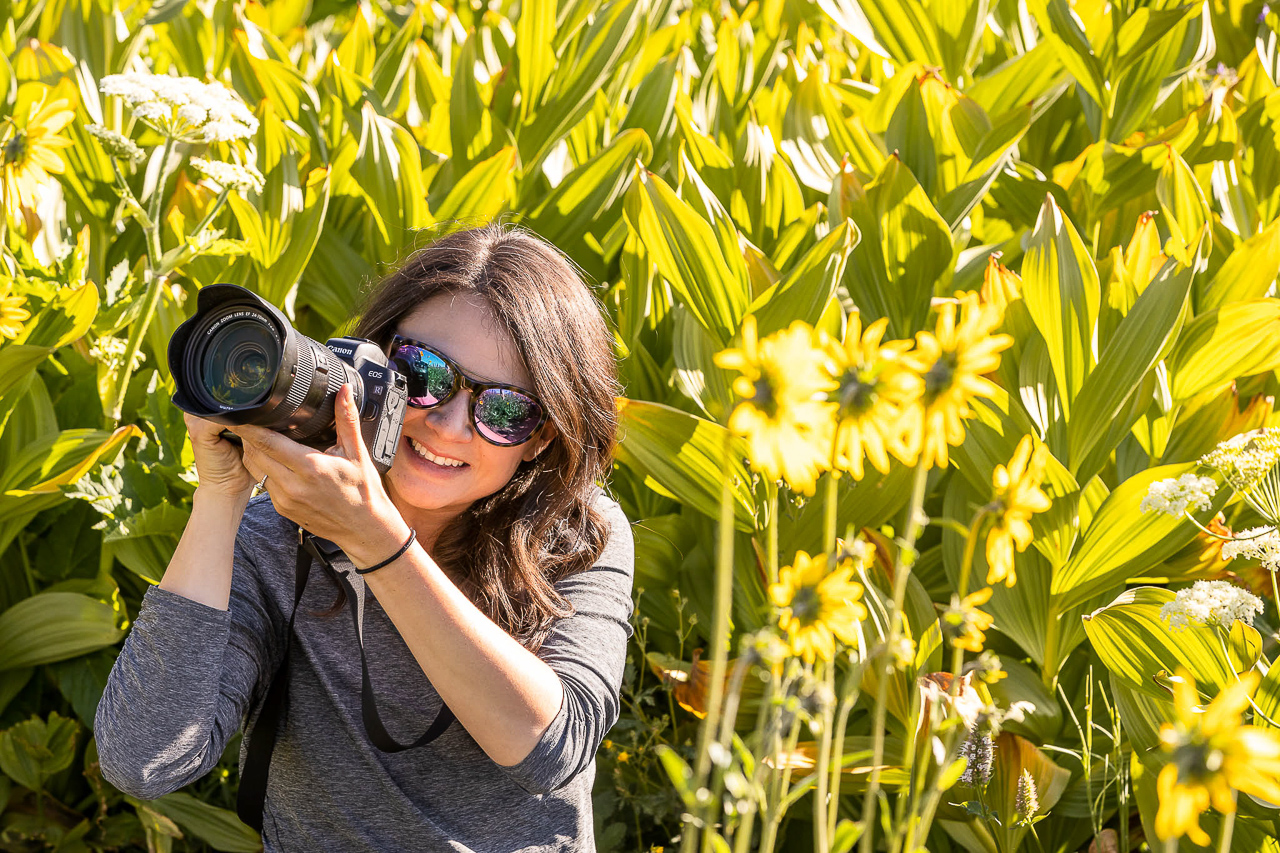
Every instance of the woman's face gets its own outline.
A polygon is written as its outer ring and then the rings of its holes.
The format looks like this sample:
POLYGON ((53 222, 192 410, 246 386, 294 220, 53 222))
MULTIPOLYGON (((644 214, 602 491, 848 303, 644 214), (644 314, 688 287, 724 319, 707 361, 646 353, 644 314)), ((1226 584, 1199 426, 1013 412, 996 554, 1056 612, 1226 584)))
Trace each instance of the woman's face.
MULTIPOLYGON (((493 445, 475 432, 470 419, 471 391, 461 390, 444 404, 431 409, 407 408, 398 452, 384 480, 389 495, 410 524, 433 522, 436 531, 476 501, 498 491, 509 482, 522 460, 532 460, 554 436, 554 428, 548 423, 530 440, 513 448, 493 445), (425 458, 423 453, 464 463, 456 467, 439 465, 425 458)), ((472 295, 440 293, 428 299, 396 325, 395 332, 430 346, 455 362, 466 375, 477 381, 508 384, 531 390, 534 386, 515 344, 486 301, 472 295)))

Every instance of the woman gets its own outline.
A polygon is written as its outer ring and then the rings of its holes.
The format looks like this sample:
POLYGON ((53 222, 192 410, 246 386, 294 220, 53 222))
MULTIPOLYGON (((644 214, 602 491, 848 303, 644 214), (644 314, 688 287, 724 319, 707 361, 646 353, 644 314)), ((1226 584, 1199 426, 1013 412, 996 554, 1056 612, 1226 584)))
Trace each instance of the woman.
POLYGON ((611 338, 597 303, 565 257, 532 235, 497 224, 449 235, 416 253, 372 295, 354 334, 376 341, 410 379, 411 401, 394 465, 380 478, 361 440, 349 385, 336 400, 337 446, 322 454, 258 426, 234 427, 244 450, 219 437, 222 426, 187 415, 199 480, 190 519, 161 584, 150 589, 108 681, 94 724, 102 773, 114 786, 151 799, 200 778, 217 763, 229 738, 247 721, 241 764, 270 684, 288 649, 287 701, 269 764, 262 824, 265 850, 428 851, 594 850, 591 803, 595 750, 616 718, 631 612, 632 538, 622 510, 594 484, 608 473, 615 438, 617 379, 611 338), (409 743, 447 706, 456 719, 426 746, 386 753, 371 743, 362 714, 361 645, 335 572, 312 572, 287 643, 299 527, 341 548, 332 564, 364 599, 362 637, 377 712, 393 739, 409 743), (249 497, 260 480, 268 494, 249 497))

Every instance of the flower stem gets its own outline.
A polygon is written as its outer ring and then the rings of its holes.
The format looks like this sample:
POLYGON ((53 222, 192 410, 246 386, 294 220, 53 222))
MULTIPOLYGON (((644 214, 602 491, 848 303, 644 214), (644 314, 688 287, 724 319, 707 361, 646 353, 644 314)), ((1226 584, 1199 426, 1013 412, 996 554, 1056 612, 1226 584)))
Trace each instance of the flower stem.
POLYGON ((833 470, 828 473, 827 478, 824 506, 824 534, 822 552, 834 553, 837 534, 837 512, 839 471, 833 470))
POLYGON ((769 584, 778 583, 779 567, 778 534, 778 516, 779 502, 777 489, 773 488, 770 499, 769 516, 767 528, 767 574, 769 584))
MULTIPOLYGON (((824 707, 822 717, 822 729, 817 761, 815 766, 814 819, 815 853, 829 853, 829 840, 827 814, 828 808, 828 770, 832 747, 832 728, 835 712, 834 702, 824 707)), ((829 690, 834 694, 835 670, 835 660, 823 663, 823 680, 829 690)))
POLYGON ((860 853, 873 853, 875 816, 880 784, 880 769, 883 762, 887 703, 887 686, 893 671, 892 652, 901 636, 904 619, 902 612, 910 566, 914 561, 914 547, 919 530, 918 519, 922 509, 928 477, 928 467, 921 465, 916 468, 911 499, 907 510, 906 535, 895 561, 893 610, 889 615, 888 633, 882 653, 883 659, 876 661, 878 681, 873 728, 874 735, 872 766, 863 803, 860 853))
MULTIPOLYGON (((699 730, 694 785, 695 793, 706 787, 710 767, 710 756, 708 748, 715 733, 714 728, 719 719, 724 692, 727 663, 729 620, 732 596, 734 529, 731 453, 732 434, 726 431, 724 449, 724 472, 719 519, 714 614, 711 636, 712 658, 706 713, 699 730)), ((690 853, 694 848, 696 833, 685 831, 682 843, 682 853, 690 853)), ((710 816, 705 813, 715 805, 708 802, 703 815, 704 819, 710 816)), ((705 828, 710 832, 710 820, 705 828)))
POLYGON ((833 741, 834 754, 831 772, 831 801, 827 819, 827 836, 833 838, 837 824, 842 780, 844 741, 848 718, 858 697, 863 665, 859 663, 850 667, 843 683, 836 718, 836 725, 833 741))
POLYGON ((118 368, 117 380, 111 400, 111 406, 108 415, 112 428, 119 423, 128 386, 134 367, 134 362, 159 301, 162 290, 167 284, 168 275, 157 275, 148 269, 148 282, 143 311, 137 320, 131 325, 130 334, 122 361, 118 368))
POLYGON ((1224 818, 1220 840, 1219 849, 1219 853, 1230 853, 1236 813, 1234 806, 1238 797, 1238 792, 1233 789, 1231 793, 1233 805, 1233 809, 1224 818))

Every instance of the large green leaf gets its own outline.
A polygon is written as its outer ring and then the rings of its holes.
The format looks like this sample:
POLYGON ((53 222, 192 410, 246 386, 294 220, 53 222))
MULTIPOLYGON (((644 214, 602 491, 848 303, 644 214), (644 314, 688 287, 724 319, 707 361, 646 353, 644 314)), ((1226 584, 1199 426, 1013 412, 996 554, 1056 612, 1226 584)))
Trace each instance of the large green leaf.
POLYGON ((1111 426, 1125 411, 1142 386, 1143 379, 1168 353, 1177 337, 1192 285, 1195 267, 1181 265, 1170 258, 1141 294, 1121 323, 1099 359, 1097 367, 1088 374, 1077 397, 1068 425, 1071 468, 1083 481, 1091 478, 1114 448, 1103 443, 1111 426))
POLYGON ((1051 195, 1046 195, 1022 265, 1023 297, 1028 310, 1047 345, 1064 414, 1070 419, 1072 404, 1093 364, 1092 341, 1100 303, 1099 279, 1092 258, 1074 227, 1051 195))
POLYGON ((1199 685, 1223 687, 1235 679, 1219 641, 1209 627, 1192 625, 1173 631, 1160 615, 1161 608, 1176 597, 1173 591, 1156 587, 1138 587, 1124 592, 1110 604, 1085 617, 1085 630, 1094 650, 1116 679, 1130 688, 1166 700, 1170 695, 1168 689, 1156 680, 1158 673, 1170 676, 1180 667, 1188 670, 1199 685))
MULTIPOLYGON (((1139 507, 1151 483, 1166 478, 1176 478, 1195 469, 1195 464, 1178 464, 1150 468, 1127 479, 1108 495, 1094 515, 1078 549, 1065 567, 1055 574, 1052 587, 1057 606, 1062 609, 1081 602, 1129 577, 1144 575, 1194 538, 1196 529, 1188 520, 1153 511, 1140 512, 1139 507)), ((1219 489, 1209 510, 1195 513, 1203 525, 1226 503, 1230 489, 1219 489)))
POLYGON ((570 172, 533 210, 527 222, 529 227, 555 245, 579 237, 608 210, 612 209, 630 183, 634 162, 648 162, 652 154, 652 144, 643 130, 629 129, 621 132, 591 160, 570 172))
POLYGON ((366 101, 361 108, 362 123, 359 146, 350 165, 350 173, 358 190, 368 202, 370 214, 383 240, 396 247, 406 241, 409 231, 429 225, 430 217, 427 207, 427 191, 422 179, 421 158, 417 142, 409 131, 394 121, 378 114, 371 103, 366 101))
POLYGON ((726 470, 733 480, 735 526, 741 531, 755 530, 755 506, 751 488, 751 477, 743 462, 747 455, 746 441, 730 435, 724 427, 670 407, 645 401, 619 398, 621 438, 617 454, 619 461, 643 475, 650 486, 713 518, 718 517, 720 499, 726 470))
POLYGON ((53 591, 36 594, 19 602, 0 614, 0 671, 70 659, 112 645, 120 640, 124 633, 120 626, 122 605, 118 602, 116 607, 82 593, 53 591))
POLYGON ((0 771, 28 789, 39 791, 49 777, 68 767, 74 759, 76 737, 79 727, 75 720, 61 717, 57 712, 52 712, 47 722, 36 716, 0 732, 0 771))
POLYGON ((843 275, 848 257, 860 238, 853 221, 846 219, 831 229, 825 237, 813 246, 797 264, 788 271, 783 278, 754 301, 749 310, 756 316, 758 334, 762 337, 786 327, 796 319, 812 325, 817 324, 843 275))
POLYGON ((256 853, 262 849, 262 842, 257 832, 240 821, 235 812, 208 804, 188 794, 174 792, 148 802, 150 808, 173 821, 193 835, 203 840, 216 850, 231 853, 256 853))
POLYGON ((1210 278, 1201 277, 1195 288, 1196 314, 1205 313, 1234 302, 1261 298, 1266 294, 1280 272, 1280 220, 1276 220, 1236 248, 1210 278))
POLYGON ((1168 361, 1171 393, 1175 401, 1181 401, 1233 379, 1270 371, 1280 367, 1280 299, 1266 298, 1228 304, 1199 316, 1187 325, 1168 361))
POLYGON ((447 194, 437 207, 432 210, 432 217, 438 221, 448 221, 475 217, 489 219, 499 213, 515 195, 515 184, 514 177, 517 153, 514 146, 507 146, 488 158, 477 163, 451 186, 447 194))
POLYGON ((749 282, 733 274, 708 221, 699 216, 659 177, 638 164, 632 183, 626 194, 625 213, 630 227, 639 237, 649 258, 702 325, 724 346, 732 338, 747 307, 749 282))

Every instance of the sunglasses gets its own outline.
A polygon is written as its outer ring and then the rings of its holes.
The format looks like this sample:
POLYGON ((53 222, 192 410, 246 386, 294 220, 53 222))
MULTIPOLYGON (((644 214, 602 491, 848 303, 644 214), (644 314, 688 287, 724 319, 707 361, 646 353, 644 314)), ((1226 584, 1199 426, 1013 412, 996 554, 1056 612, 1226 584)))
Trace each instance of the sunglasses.
POLYGON ((513 446, 527 442, 547 419, 546 409, 534 395, 515 386, 477 381, 465 375, 453 361, 427 345, 397 334, 392 338, 390 359, 394 367, 407 377, 408 406, 424 409, 435 408, 447 402, 462 389, 471 391, 470 419, 475 430, 480 436, 494 445, 513 446))

